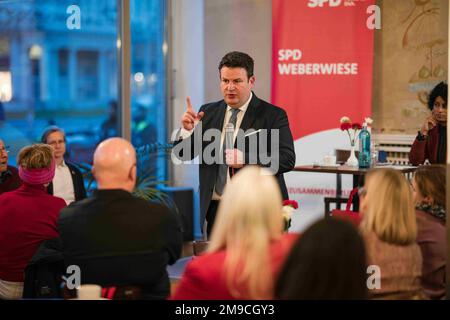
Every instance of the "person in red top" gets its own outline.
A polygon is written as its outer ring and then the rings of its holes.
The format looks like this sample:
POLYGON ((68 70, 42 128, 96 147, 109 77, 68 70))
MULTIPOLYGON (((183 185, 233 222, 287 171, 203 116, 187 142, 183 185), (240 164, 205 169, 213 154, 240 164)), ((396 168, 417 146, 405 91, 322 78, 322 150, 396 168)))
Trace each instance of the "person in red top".
POLYGON ((446 83, 441 82, 432 90, 429 96, 428 106, 431 111, 431 115, 426 118, 411 148, 409 155, 409 161, 414 165, 418 165, 422 164, 427 160, 431 163, 446 164, 447 143, 446 138, 447 140, 447 98, 448 87, 446 83))
POLYGON ((36 144, 31 146, 24 147, 19 153, 18 157, 19 175, 23 182, 21 187, 13 191, 0 195, 0 299, 18 299, 22 297, 24 273, 25 267, 34 254, 41 243, 45 240, 58 237, 56 225, 60 210, 66 206, 65 200, 47 194, 45 187, 53 180, 55 169, 55 164, 52 147, 44 144, 36 144))
POLYGON ((218 215, 212 233, 211 240, 206 253, 198 257, 194 257, 187 267, 171 298, 175 300, 221 300, 244 299, 272 299, 275 279, 293 243, 298 237, 294 234, 283 234, 282 198, 275 178, 264 169, 253 167, 246 167, 237 173, 226 186, 218 211, 218 215))

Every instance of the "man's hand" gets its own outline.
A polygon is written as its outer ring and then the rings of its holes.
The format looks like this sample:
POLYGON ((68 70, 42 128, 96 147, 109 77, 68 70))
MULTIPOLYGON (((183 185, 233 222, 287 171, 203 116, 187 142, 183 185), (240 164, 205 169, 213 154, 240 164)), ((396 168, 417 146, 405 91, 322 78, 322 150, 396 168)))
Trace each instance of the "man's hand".
POLYGON ((437 123, 436 120, 432 114, 431 116, 427 117, 420 130, 422 134, 422 135, 426 136, 428 135, 428 131, 435 127, 437 123))
POLYGON ((204 116, 204 112, 199 112, 198 114, 193 111, 193 108, 189 97, 186 98, 187 106, 187 110, 183 115, 181 122, 184 129, 190 131, 194 129, 196 122, 200 121, 203 116, 204 116))
POLYGON ((244 158, 243 154, 240 150, 236 149, 226 149, 225 152, 226 159, 226 163, 229 167, 238 169, 243 167, 244 165, 244 158))

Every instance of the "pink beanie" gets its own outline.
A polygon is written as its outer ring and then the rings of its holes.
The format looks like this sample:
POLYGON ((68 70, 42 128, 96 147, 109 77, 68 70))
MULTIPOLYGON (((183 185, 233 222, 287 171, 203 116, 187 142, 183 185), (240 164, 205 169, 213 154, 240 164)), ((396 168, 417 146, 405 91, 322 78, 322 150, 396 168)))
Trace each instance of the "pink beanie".
POLYGON ((28 184, 35 185, 41 185, 49 183, 53 180, 55 173, 55 161, 53 158, 51 164, 49 168, 29 169, 19 166, 19 175, 22 181, 28 184))

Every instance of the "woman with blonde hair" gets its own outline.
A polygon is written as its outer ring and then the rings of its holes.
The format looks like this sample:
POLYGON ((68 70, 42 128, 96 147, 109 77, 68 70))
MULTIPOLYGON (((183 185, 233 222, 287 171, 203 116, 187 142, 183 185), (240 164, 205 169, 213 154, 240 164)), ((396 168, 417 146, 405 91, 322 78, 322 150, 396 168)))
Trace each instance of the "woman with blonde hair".
POLYGON ((361 205, 362 221, 360 227, 365 240, 368 259, 368 265, 374 265, 380 268, 380 286, 375 286, 369 290, 369 294, 372 298, 385 299, 419 299, 423 297, 420 283, 422 260, 420 249, 416 242, 417 228, 412 193, 408 181, 400 172, 392 169, 374 169, 367 174, 365 186, 361 193, 361 205))
POLYGON ((294 234, 283 234, 282 198, 276 180, 266 170, 256 167, 246 167, 238 172, 227 185, 219 206, 217 217, 209 246, 205 254, 195 258, 188 264, 172 299, 211 299, 215 300, 248 299, 273 299, 274 280, 287 254, 296 238, 294 234))
POLYGON ((23 183, 18 189, 0 195, 0 299, 18 299, 22 297, 24 276, 24 270, 27 264, 43 241, 58 237, 57 227, 56 225, 60 210, 67 205, 64 200, 47 194, 46 188, 53 178, 55 173, 55 163, 52 146, 42 144, 36 144, 31 146, 24 147, 19 153, 17 162, 19 169, 19 175, 23 183))

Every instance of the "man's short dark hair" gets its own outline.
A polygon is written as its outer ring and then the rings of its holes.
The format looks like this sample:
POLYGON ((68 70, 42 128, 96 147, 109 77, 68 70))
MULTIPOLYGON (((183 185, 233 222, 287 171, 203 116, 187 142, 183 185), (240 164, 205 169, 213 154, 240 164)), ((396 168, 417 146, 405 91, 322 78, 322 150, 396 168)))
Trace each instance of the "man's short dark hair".
POLYGON ((49 135, 55 132, 60 132, 62 133, 64 137, 64 141, 66 141, 66 138, 65 133, 63 129, 58 127, 59 126, 51 126, 47 128, 46 128, 42 135, 41 140, 41 142, 47 144, 47 139, 49 135))
POLYGON ((247 54, 242 52, 233 51, 226 54, 221 60, 219 66, 219 74, 221 73, 220 72, 223 67, 234 68, 244 68, 247 72, 248 79, 249 78, 253 76, 254 68, 254 59, 247 54))
POLYGON ((434 87, 429 96, 428 105, 429 109, 431 110, 433 109, 436 98, 440 96, 445 102, 447 105, 447 101, 448 97, 447 98, 448 90, 448 85, 444 82, 440 82, 439 84, 434 87))

